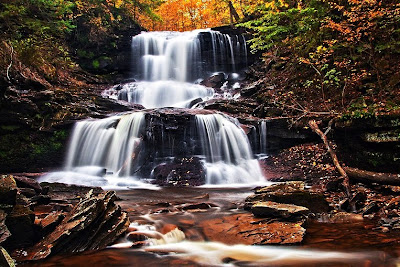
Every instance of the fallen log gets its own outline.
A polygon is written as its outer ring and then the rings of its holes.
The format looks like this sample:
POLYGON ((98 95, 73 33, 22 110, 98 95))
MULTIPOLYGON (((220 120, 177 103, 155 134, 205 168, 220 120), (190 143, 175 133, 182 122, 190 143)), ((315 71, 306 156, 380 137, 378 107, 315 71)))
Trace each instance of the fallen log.
POLYGON ((348 175, 350 177, 357 180, 365 182, 366 181, 371 183, 371 182, 375 183, 391 185, 400 185, 400 174, 382 173, 363 170, 356 168, 348 167, 344 167, 344 169, 348 175))
POLYGON ((350 197, 351 191, 349 180, 348 176, 346 172, 341 166, 338 159, 336 154, 334 151, 331 147, 325 133, 322 132, 319 127, 315 120, 310 120, 308 123, 310 127, 313 131, 319 135, 328 151, 336 168, 343 178, 343 184, 345 188, 345 192, 347 197, 350 197))

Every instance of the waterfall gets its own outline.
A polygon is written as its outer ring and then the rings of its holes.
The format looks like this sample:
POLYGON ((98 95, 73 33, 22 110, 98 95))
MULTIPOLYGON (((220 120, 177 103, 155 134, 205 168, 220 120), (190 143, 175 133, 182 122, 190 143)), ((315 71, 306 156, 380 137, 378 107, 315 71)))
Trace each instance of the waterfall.
POLYGON ((264 120, 259 123, 259 138, 260 148, 259 153, 264 154, 268 153, 267 152, 267 124, 265 120, 264 120))
POLYGON ((155 82, 145 82, 129 83, 123 86, 117 97, 120 100, 124 100, 128 102, 140 104, 147 108, 168 107, 183 107, 190 108, 192 105, 192 101, 198 98, 206 99, 212 97, 214 93, 213 89, 200 85, 188 83, 179 83, 172 81, 159 81, 155 82), (172 94, 171 88, 173 88, 173 92, 172 94))
POLYGON ((200 78, 204 78, 205 74, 212 72, 235 72, 238 66, 236 57, 242 57, 247 58, 247 52, 246 43, 243 36, 239 35, 232 36, 208 29, 209 30, 197 30, 189 32, 144 32, 132 38, 132 50, 134 63, 133 64, 136 68, 137 78, 140 80, 151 81, 170 80, 182 82, 193 82, 200 78))
POLYGON ((253 159, 252 152, 248 138, 242 129, 236 124, 232 122, 220 114, 214 114, 210 115, 196 115, 196 122, 202 146, 203 153, 206 159, 207 179, 207 184, 231 184, 257 182, 262 178, 261 170, 257 161, 253 159))
POLYGON ((245 40, 242 35, 229 35, 208 29, 185 32, 144 32, 132 38, 133 72, 137 74, 133 77, 139 81, 126 84, 122 86, 122 90, 116 87, 106 91, 104 95, 112 98, 142 105, 147 108, 168 107, 191 107, 191 102, 196 99, 206 100, 213 96, 215 90, 199 85, 193 85, 195 81, 208 77, 214 72, 220 72, 233 73, 247 65, 247 49, 245 40))
POLYGON ((103 186, 109 185, 111 177, 115 186, 130 186, 132 180, 146 180, 150 178, 158 179, 164 176, 152 176, 156 168, 174 162, 193 162, 187 159, 192 158, 197 165, 187 165, 189 169, 206 173, 206 184, 243 184, 259 182, 264 179, 258 162, 253 158, 253 154, 247 137, 237 120, 221 114, 213 114, 209 111, 199 111, 189 108, 202 99, 214 97, 214 89, 193 83, 198 79, 217 71, 224 72, 223 75, 237 78, 239 75, 234 72, 243 66, 247 52, 245 41, 242 36, 229 35, 210 30, 198 30, 190 32, 181 33, 175 32, 144 32, 132 38, 132 51, 135 61, 134 72, 136 81, 115 86, 104 93, 108 97, 142 105, 149 109, 129 114, 115 115, 107 118, 95 120, 91 119, 77 122, 73 130, 66 159, 65 170, 60 176, 50 174, 43 180, 103 186), (79 175, 86 174, 85 183, 79 175))
POLYGON ((131 171, 133 157, 135 150, 141 142, 140 135, 143 128, 144 120, 144 116, 142 112, 136 112, 131 114, 122 116, 114 116, 109 118, 98 120, 86 120, 78 122, 75 126, 72 136, 67 155, 66 170, 72 170, 79 168, 93 166, 98 166, 103 168, 112 173, 122 176, 130 175, 131 171))

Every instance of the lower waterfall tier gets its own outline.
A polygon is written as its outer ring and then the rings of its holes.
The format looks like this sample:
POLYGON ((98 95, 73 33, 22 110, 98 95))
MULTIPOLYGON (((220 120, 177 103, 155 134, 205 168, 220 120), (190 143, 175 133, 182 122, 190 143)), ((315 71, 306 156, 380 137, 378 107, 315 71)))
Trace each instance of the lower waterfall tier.
POLYGON ((236 120, 222 114, 201 110, 163 108, 163 109, 148 110, 115 116, 98 120, 86 120, 76 123, 70 142, 65 168, 68 173, 61 175, 51 174, 42 178, 42 180, 103 186, 110 185, 110 179, 120 178, 111 182, 117 186, 130 186, 130 182, 150 179, 155 183, 162 185, 243 184, 252 184, 264 180, 259 164, 254 158, 248 138, 236 120), (86 180, 79 181, 75 179, 75 173, 85 174, 86 180))

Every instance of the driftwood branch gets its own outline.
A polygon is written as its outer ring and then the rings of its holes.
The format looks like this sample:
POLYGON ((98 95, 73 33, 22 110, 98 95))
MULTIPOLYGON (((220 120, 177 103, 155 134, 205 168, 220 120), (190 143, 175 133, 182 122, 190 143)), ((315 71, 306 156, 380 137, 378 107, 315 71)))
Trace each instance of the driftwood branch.
POLYGON ((348 175, 350 177, 360 181, 367 182, 383 184, 394 185, 400 185, 400 174, 383 173, 367 171, 355 168, 347 167, 344 168, 344 169, 348 175))
POLYGON ((315 120, 310 120, 309 123, 308 123, 312 130, 320 136, 331 157, 336 168, 340 174, 344 179, 343 184, 345 188, 345 192, 347 197, 350 197, 350 191, 351 193, 350 187, 349 180, 348 176, 346 172, 341 166, 338 159, 336 154, 331 147, 328 140, 326 136, 320 129, 315 120))

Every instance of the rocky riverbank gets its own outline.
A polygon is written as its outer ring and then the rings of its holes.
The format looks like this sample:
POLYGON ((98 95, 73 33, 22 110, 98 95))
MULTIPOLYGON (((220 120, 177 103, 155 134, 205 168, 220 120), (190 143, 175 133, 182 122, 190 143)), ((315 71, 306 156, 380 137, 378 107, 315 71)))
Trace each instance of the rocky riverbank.
POLYGON ((70 253, 101 249, 113 243, 119 236, 125 232, 129 225, 127 214, 114 202, 118 199, 114 191, 105 192, 100 188, 92 188, 61 184, 40 184, 33 179, 23 176, 2 175, 0 181, 0 213, 1 245, 11 254, 12 258, 19 262, 34 260, 39 260, 58 253, 70 253))

